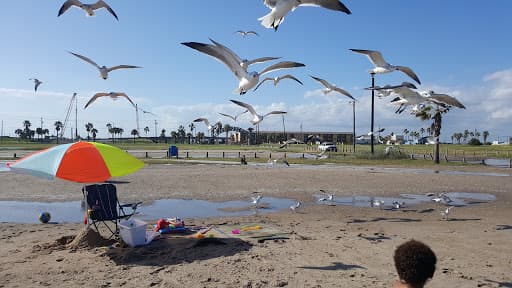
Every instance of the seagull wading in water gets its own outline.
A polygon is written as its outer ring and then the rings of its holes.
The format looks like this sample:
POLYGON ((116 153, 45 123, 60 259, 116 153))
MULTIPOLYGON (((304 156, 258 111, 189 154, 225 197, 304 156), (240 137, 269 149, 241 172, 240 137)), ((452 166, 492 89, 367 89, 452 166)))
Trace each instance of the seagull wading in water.
POLYGON ((327 94, 333 91, 336 92, 337 92, 350 98, 353 100, 355 100, 355 99, 351 94, 344 90, 340 88, 336 87, 336 85, 330 83, 323 79, 316 77, 310 75, 312 78, 320 83, 325 87, 322 91, 325 94, 327 94))
POLYGON ((264 0, 264 4, 271 9, 271 12, 264 16, 258 19, 265 28, 272 28, 276 31, 281 23, 284 21, 284 17, 291 11, 294 11, 297 7, 302 6, 311 6, 322 7, 331 10, 343 12, 347 14, 351 14, 351 11, 341 2, 337 0, 264 0))
POLYGON ((75 6, 85 11, 87 16, 91 16, 89 17, 95 16, 95 10, 102 8, 103 8, 107 9, 109 13, 110 13, 118 20, 119 20, 116 14, 112 8, 105 2, 101 0, 100 0, 93 4, 83 4, 81 1, 77 0, 68 0, 63 3, 63 4, 59 10, 58 14, 58 18, 60 16, 67 11, 70 7, 75 6))
POLYGON ((76 53, 71 52, 67 51, 71 54, 81 59, 86 62, 91 64, 96 67, 99 71, 100 73, 100 77, 106 80, 108 77, 108 73, 114 70, 120 69, 137 68, 143 68, 139 66, 127 65, 119 65, 111 67, 101 66, 100 66, 92 60, 89 58, 76 53))
POLYGON ((404 73, 415 81, 419 84, 421 83, 418 77, 412 69, 408 67, 402 66, 397 66, 390 64, 384 60, 383 56, 382 56, 381 52, 372 50, 350 49, 351 51, 362 54, 367 56, 370 61, 375 67, 368 72, 372 73, 379 74, 389 73, 395 71, 400 71, 404 73))
POLYGON ((239 82, 238 88, 233 92, 242 95, 258 84, 260 76, 273 71, 290 68, 300 67, 304 67, 305 65, 301 63, 286 61, 279 62, 268 67, 259 72, 248 72, 247 69, 249 65, 268 61, 278 59, 277 57, 265 57, 252 60, 244 60, 228 48, 221 44, 211 39, 210 40, 215 45, 195 42, 185 42, 181 44, 206 54, 214 58, 223 63, 232 71, 239 82))
POLYGON ((285 114, 288 112, 280 111, 271 111, 264 115, 261 115, 257 114, 257 113, 252 106, 243 102, 235 100, 229 100, 232 102, 240 106, 245 108, 254 116, 253 118, 250 122, 254 125, 256 125, 260 123, 266 116, 274 114, 285 114))
POLYGON ((108 93, 102 92, 98 93, 96 93, 86 104, 84 108, 85 109, 92 103, 97 99, 101 97, 106 97, 106 96, 110 97, 114 100, 117 100, 119 96, 120 97, 124 97, 135 107, 136 107, 134 103, 125 93, 121 92, 110 92, 108 93))

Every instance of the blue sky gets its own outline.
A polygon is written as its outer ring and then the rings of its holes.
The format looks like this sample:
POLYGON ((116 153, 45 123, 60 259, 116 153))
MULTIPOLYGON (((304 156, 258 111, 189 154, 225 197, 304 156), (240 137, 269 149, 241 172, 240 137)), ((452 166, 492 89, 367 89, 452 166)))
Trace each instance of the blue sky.
MULTIPOLYGON (((352 131, 352 108, 347 97, 320 94, 320 86, 307 75, 321 77, 352 93, 356 99, 356 134, 363 134, 370 130, 370 93, 362 89, 371 83, 367 70, 372 67, 366 57, 350 52, 350 48, 380 50, 389 63, 411 67, 421 79, 420 91, 431 89, 454 96, 467 106, 466 110, 452 110, 444 118, 442 138, 448 140, 452 134, 466 129, 490 132, 489 140, 511 135, 512 64, 509 54, 512 49, 511 19, 512 1, 494 0, 476 3, 466 1, 350 0, 342 1, 354 13, 350 15, 313 7, 300 7, 287 16, 277 32, 262 27, 257 19, 270 11, 259 0, 187 1, 169 0, 135 1, 107 0, 119 17, 118 22, 104 9, 97 11, 96 17, 86 17, 83 11, 72 8, 59 18, 56 13, 64 1, 27 0, 3 2, 4 13, 0 20, 0 29, 3 40, 0 46, 0 118, 4 123, 4 135, 14 136, 14 130, 21 127, 23 120, 31 121, 34 128, 39 127, 41 116, 45 127, 53 131, 53 123, 58 120, 63 121, 73 92, 79 94, 78 133, 85 137, 85 123, 92 122, 102 136, 106 136, 106 122, 125 129, 126 137, 136 125, 134 109, 124 100, 99 99, 84 111, 85 102, 96 92, 122 91, 129 95, 140 107, 157 115, 140 114, 140 127, 150 127, 150 135, 154 135, 155 119, 158 132, 163 128, 170 132, 200 116, 234 125, 228 119, 220 116, 218 112, 233 114, 242 110, 228 100, 235 99, 252 104, 261 113, 279 108, 289 112, 285 117, 287 131, 302 130, 352 131), (283 81, 276 87, 267 82, 256 91, 241 96, 231 93, 237 86, 237 80, 224 65, 207 56, 180 44, 191 41, 208 43, 209 37, 229 47, 243 58, 274 56, 307 64, 304 68, 268 74, 273 77, 290 72, 303 82, 304 87, 292 81, 283 81), (66 52, 75 52, 91 58, 101 65, 131 64, 145 67, 141 69, 113 71, 107 80, 100 79, 97 69, 66 52), (261 36, 243 38, 233 33, 239 29, 257 31, 261 36), (31 76, 44 82, 34 94, 31 76)), ((376 99, 375 125, 400 135, 405 128, 415 132, 429 125, 405 113, 397 116, 389 98, 376 99)), ((395 73, 376 76, 376 85, 395 84, 409 80, 403 73, 395 73)), ((278 116, 265 119, 260 126, 261 130, 282 131, 282 119, 278 116)), ((245 128, 251 127, 246 115, 236 125, 245 128)), ((260 71, 267 65, 252 65, 250 70, 260 71)), ((206 127, 198 122, 198 131, 206 132, 206 127)))

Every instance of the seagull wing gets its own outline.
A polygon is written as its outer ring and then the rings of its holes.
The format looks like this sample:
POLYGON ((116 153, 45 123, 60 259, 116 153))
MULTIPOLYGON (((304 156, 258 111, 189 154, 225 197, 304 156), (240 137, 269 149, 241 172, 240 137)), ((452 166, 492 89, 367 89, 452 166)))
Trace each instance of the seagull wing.
POLYGON ((107 69, 108 72, 119 69, 134 68, 143 68, 139 66, 127 65, 117 65, 119 66, 114 66, 107 69))
POLYGON ((117 20, 119 20, 118 17, 114 11, 107 3, 102 0, 100 0, 98 1, 90 7, 95 10, 100 8, 104 8, 108 10, 117 20))
POLYGON ((100 69, 99 65, 89 58, 76 53, 74 53, 69 51, 67 51, 71 54, 91 64, 97 68, 100 69))
POLYGON ((260 35, 256 32, 251 30, 252 31, 247 31, 246 34, 253 34, 257 36, 258 36, 260 35))
POLYGON ((271 80, 269 81, 273 81, 275 79, 268 77, 266 78, 261 81, 260 82, 255 88, 253 91, 255 91, 265 82, 271 80))
POLYGON ((84 108, 85 109, 92 103, 97 99, 100 97, 109 96, 109 93, 105 93, 101 92, 100 93, 96 93, 86 104, 84 108))
POLYGON ((277 78, 277 82, 276 85, 280 81, 284 79, 291 79, 297 82, 302 85, 304 84, 298 79, 292 75, 291 74, 287 74, 282 76, 281 76, 277 78))
POLYGON ((219 114, 232 119, 235 121, 236 121, 235 117, 232 116, 227 114, 221 113, 219 111, 219 114))
POLYGON ((373 65, 377 67, 383 67, 388 65, 388 64, 384 59, 381 53, 382 52, 372 50, 352 49, 350 49, 351 51, 362 54, 366 55, 373 65))
POLYGON ((335 91, 344 95, 354 100, 356 99, 349 93, 343 89, 342 89, 338 87, 334 87, 333 90, 334 91, 335 91))
POLYGON ((222 44, 210 38, 209 38, 212 43, 213 43, 220 48, 225 52, 230 54, 235 60, 236 58, 236 62, 240 65, 240 64, 242 61, 242 59, 233 51, 229 48, 222 44))
POLYGON ((192 121, 195 122, 203 122, 208 126, 210 126, 208 119, 204 118, 198 118, 192 121))
POLYGON ((76 0, 66 0, 61 7, 58 12, 58 17, 67 11, 71 6, 74 6, 81 7, 79 6, 83 4, 80 1, 76 0))
POLYGON ((337 0, 302 0, 298 1, 300 2, 299 6, 317 6, 332 10, 339 11, 343 12, 347 14, 351 14, 351 11, 341 2, 337 0))
POLYGON ((268 67, 259 73, 261 75, 263 75, 270 72, 278 70, 291 68, 300 67, 304 67, 305 65, 301 63, 288 61, 282 61, 284 62, 279 62, 268 67))
POLYGON ((396 66, 397 70, 398 70, 404 73, 412 79, 416 81, 418 84, 422 84, 421 83, 418 77, 411 68, 403 66, 396 66))
POLYGON ((269 8, 271 9, 275 7, 278 1, 281 1, 279 0, 264 0, 264 4, 269 8))
POLYGON ((113 94, 117 95, 115 96, 120 96, 125 97, 135 108, 135 105, 133 101, 129 98, 129 96, 122 92, 118 92, 113 94))
POLYGON ((240 65, 241 61, 237 61, 237 58, 235 58, 231 51, 226 50, 224 46, 220 46, 201 43, 195 42, 185 42, 180 44, 182 44, 198 51, 206 54, 216 59, 227 66, 235 75, 239 80, 247 73, 240 65))
POLYGON ((229 100, 232 102, 238 105, 247 109, 251 114, 256 115, 257 115, 257 114, 253 107, 250 105, 246 103, 240 101, 234 100, 229 100))
POLYGON ((282 111, 272 111, 267 113, 262 117, 267 117, 265 116, 276 114, 276 115, 279 114, 285 114, 288 112, 282 111))
POLYGON ((38 81, 35 81, 35 90, 36 92, 39 86, 42 82, 36 79, 34 79, 38 81))
POLYGON ((465 109, 466 107, 460 102, 455 98, 451 96, 444 94, 431 93, 429 97, 430 98, 434 100, 434 102, 440 102, 448 105, 457 107, 458 108, 465 109))
POLYGON ((242 115, 248 112, 248 110, 246 110, 238 114, 234 117, 235 119, 236 122, 236 118, 237 118, 242 115))
POLYGON ((327 88, 330 88, 332 85, 330 83, 323 79, 313 76, 310 75, 310 77, 311 77, 315 80, 319 82, 327 88))
POLYGON ((282 58, 280 57, 260 57, 262 58, 257 58, 252 60, 248 60, 246 61, 246 65, 248 66, 252 64, 259 63, 261 63, 278 59, 282 58))

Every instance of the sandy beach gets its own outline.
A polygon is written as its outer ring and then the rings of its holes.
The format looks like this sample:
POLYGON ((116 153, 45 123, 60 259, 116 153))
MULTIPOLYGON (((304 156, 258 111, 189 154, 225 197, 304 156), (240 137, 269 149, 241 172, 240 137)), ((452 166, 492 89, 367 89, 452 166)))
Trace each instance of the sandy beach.
MULTIPOLYGON (((79 287, 373 287, 390 287, 396 279, 392 258, 394 248, 411 237, 429 244, 438 256, 437 271, 426 287, 512 287, 512 225, 510 208, 512 199, 510 169, 480 166, 442 167, 438 170, 394 167, 299 166, 268 168, 264 165, 202 164, 174 164, 170 165, 149 165, 132 175, 114 179, 122 202, 185 198, 220 201, 229 200, 249 200, 252 192, 260 192, 263 196, 282 197, 300 200, 305 203, 295 214, 288 210, 276 213, 237 217, 222 217, 206 219, 185 219, 186 225, 234 227, 253 222, 280 231, 290 239, 259 242, 253 239, 227 238, 223 235, 219 241, 204 241, 179 237, 160 239, 142 248, 73 246, 69 243, 84 227, 78 223, 48 224, 28 224, 0 223, 0 287, 37 287, 48 286, 79 287), (449 221, 442 221, 440 212, 443 207, 435 203, 426 203, 397 210, 343 206, 318 205, 313 197, 321 189, 334 193, 335 197, 354 196, 398 196, 403 193, 416 194, 451 192, 489 193, 496 196, 496 201, 454 208, 449 221)), ((4 172, 0 176, 0 200, 39 201, 68 201, 82 199, 81 185, 60 180, 50 181, 4 172)))

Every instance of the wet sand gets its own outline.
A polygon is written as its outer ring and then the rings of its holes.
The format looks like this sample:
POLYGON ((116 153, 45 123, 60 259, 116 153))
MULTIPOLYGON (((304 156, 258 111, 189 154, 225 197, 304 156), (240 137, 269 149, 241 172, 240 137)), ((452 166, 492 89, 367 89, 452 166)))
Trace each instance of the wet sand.
MULTIPOLYGON (((242 226, 246 223, 260 223, 283 232, 290 239, 261 242, 252 239, 226 240, 198 245, 195 239, 163 239, 141 248, 69 248, 62 237, 78 235, 83 224, 24 224, 0 223, 0 287, 37 287, 63 285, 67 287, 363 287, 389 287, 396 279, 392 258, 394 247, 413 237, 430 245, 439 257, 435 277, 426 287, 512 287, 512 247, 511 176, 476 176, 480 173, 511 174, 510 170, 481 166, 445 167, 441 169, 471 172, 476 174, 440 173, 404 169, 336 167, 330 169, 298 166, 269 168, 253 165, 177 164, 173 165, 150 165, 129 176, 114 179, 122 202, 180 198, 211 200, 249 200, 252 192, 259 191, 264 196, 293 198, 306 203, 295 214, 290 211, 241 217, 201 219, 184 219, 188 225, 242 226), (489 193, 497 197, 497 201, 453 209, 450 221, 441 221, 440 204, 428 203, 396 211, 344 206, 329 206, 315 204, 313 195, 318 194, 320 189, 335 193, 336 197, 353 196, 397 196, 402 193, 416 194, 448 192, 466 192, 489 193)), ((81 185, 60 180, 50 181, 9 173, 0 173, 0 200, 43 201, 65 201, 82 199, 81 185)))

